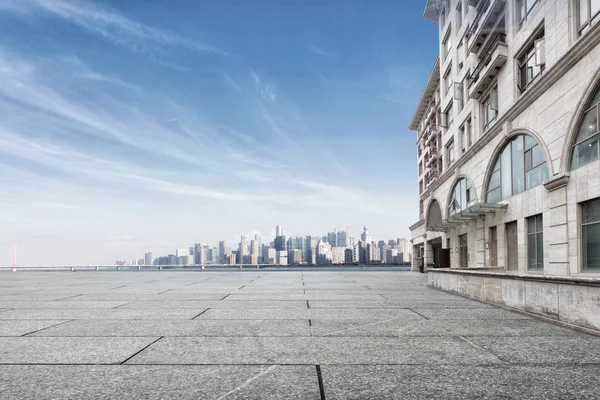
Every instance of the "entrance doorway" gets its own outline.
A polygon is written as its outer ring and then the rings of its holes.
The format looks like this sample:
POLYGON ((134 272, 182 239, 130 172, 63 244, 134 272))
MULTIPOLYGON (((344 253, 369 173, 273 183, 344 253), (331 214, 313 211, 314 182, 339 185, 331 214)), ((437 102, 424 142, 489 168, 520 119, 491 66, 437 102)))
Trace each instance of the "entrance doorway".
POLYGON ((507 255, 506 269, 515 271, 518 270, 518 243, 517 224, 517 220, 506 224, 507 255))

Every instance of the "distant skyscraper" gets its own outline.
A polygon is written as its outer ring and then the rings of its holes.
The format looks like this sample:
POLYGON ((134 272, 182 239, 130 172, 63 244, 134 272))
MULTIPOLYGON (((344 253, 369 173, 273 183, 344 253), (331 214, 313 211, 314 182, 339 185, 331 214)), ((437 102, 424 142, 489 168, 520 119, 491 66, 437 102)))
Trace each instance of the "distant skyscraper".
POLYGON ((247 236, 243 235, 241 235, 240 242, 238 248, 238 263, 241 263, 240 264, 244 262, 244 256, 248 255, 249 254, 248 247, 248 243, 247 236))
POLYGON ((344 252, 344 258, 345 264, 352 264, 354 260, 353 259, 353 249, 349 248, 346 248, 344 252))
POLYGON ((276 228, 276 237, 283 236, 284 232, 283 234, 283 227, 282 229, 281 225, 277 225, 276 228))
POLYGON ((151 252, 146 252, 144 256, 144 265, 152 265, 153 261, 152 254, 151 252))
POLYGON ((385 241, 383 240, 379 240, 377 246, 377 247, 382 248, 385 246, 385 241))
POLYGON ((286 247, 286 240, 285 236, 277 236, 274 241, 274 247, 276 251, 287 251, 286 247))
POLYGON ((347 232, 343 231, 339 231, 338 233, 337 231, 337 247, 348 247, 349 244, 347 238, 347 232))
POLYGON ((221 264, 225 264, 225 258, 226 254, 225 249, 225 241, 219 241, 218 252, 218 258, 217 263, 221 264))
POLYGON ((367 226, 364 226, 364 229, 362 234, 361 235, 361 239, 365 244, 365 246, 371 243, 371 237, 369 232, 367 226))
POLYGON ((332 257, 331 246, 327 241, 323 239, 318 242, 316 249, 316 263, 319 265, 328 265, 332 263, 332 257))
POLYGON ((328 232, 327 237, 327 241, 331 247, 336 247, 337 245, 337 233, 335 230, 332 232, 328 232))
POLYGON ((410 252, 409 247, 409 243, 408 239, 404 238, 399 238, 397 239, 398 247, 398 251, 405 254, 409 254, 410 252))
POLYGON ((184 255, 189 255, 189 249, 185 249, 179 248, 180 249, 176 249, 176 254, 174 254, 178 257, 180 257, 184 255))

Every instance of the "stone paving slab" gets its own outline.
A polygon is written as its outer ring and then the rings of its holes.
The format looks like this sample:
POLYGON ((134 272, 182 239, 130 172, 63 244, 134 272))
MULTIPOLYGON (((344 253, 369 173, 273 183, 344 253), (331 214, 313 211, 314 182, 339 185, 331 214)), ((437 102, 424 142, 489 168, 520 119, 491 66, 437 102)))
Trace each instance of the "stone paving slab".
POLYGON ((163 301, 137 301, 126 303, 120 308, 127 309, 186 309, 190 308, 197 309, 209 308, 230 309, 273 309, 277 308, 286 309, 307 309, 307 301, 187 301, 165 300, 163 301))
MULTIPOLYGON (((310 328, 307 320, 206 320, 196 319, 194 320, 138 320, 134 321, 124 320, 75 320, 32 334, 32 336, 82 337, 93 336, 127 337, 132 336, 190 336, 194 337, 211 336, 227 337, 232 336, 246 336, 250 337, 269 336, 310 336, 310 328)), ((0 333, 2 327, 0 320, 0 333)))
POLYGON ((532 318, 523 314, 503 309, 496 308, 488 309, 456 309, 422 308, 414 308, 414 311, 429 319, 456 320, 467 320, 471 319, 480 321, 485 320, 523 319, 527 319, 532 318))
POLYGON ((524 337, 520 338, 506 337, 474 337, 468 339, 473 343, 493 353, 506 362, 521 364, 533 363, 548 364, 583 363, 592 363, 600 365, 600 337, 585 335, 575 335, 571 337, 524 337))
POLYGON ((0 337, 0 364, 39 364, 43 363, 54 364, 84 364, 89 363, 98 364, 121 363, 159 338, 141 338, 137 337, 123 338, 92 338, 38 337, 0 337))
POLYGON ((165 289, 160 293, 153 294, 133 293, 125 294, 119 293, 82 294, 76 297, 70 298, 71 301, 153 301, 220 301, 224 297, 229 295, 229 293, 210 293, 178 294, 174 290, 165 289))
POLYGON ((600 385, 597 380, 600 375, 600 365, 538 366, 448 366, 435 366, 435 368, 420 368, 412 366, 328 366, 321 366, 326 400, 347 400, 379 399, 402 400, 408 399, 447 400, 482 399, 528 399, 549 400, 594 399, 600 398, 600 385))
POLYGON ((449 302, 437 301, 421 301, 417 300, 407 301, 394 301, 390 300, 372 301, 327 301, 309 300, 310 308, 350 308, 354 309, 371 308, 377 308, 381 309, 388 308, 420 308, 469 309, 475 308, 486 309, 494 308, 494 306, 484 303, 470 301, 466 300, 449 302))
POLYGON ((125 365, 117 366, 2 366, 0 376, 0 397, 8 399, 115 399, 119 398, 153 400, 172 399, 184 399, 243 400, 253 399, 272 400, 279 399, 320 400, 318 380, 315 366, 135 366, 125 365))
POLYGON ((258 337, 251 338, 243 337, 238 338, 184 337, 167 337, 129 360, 129 364, 453 364, 492 364, 501 362, 498 358, 489 352, 457 338, 439 338, 433 341, 428 338, 407 337, 400 340, 390 338, 330 337, 283 338, 273 337, 266 338, 258 337))
MULTIPOLYGON (((28 334, 60 324, 67 322, 69 320, 0 320, 0 336, 20 336, 28 334)), ((0 363, 1 361, 1 355, 0 357, 0 363)))
POLYGON ((382 295, 375 293, 374 294, 361 292, 353 294, 343 293, 319 292, 309 292, 305 294, 292 294, 270 293, 254 293, 250 294, 246 293, 242 294, 232 293, 224 300, 231 301, 268 301, 311 300, 353 301, 369 301, 367 300, 375 301, 385 299, 382 295))
POLYGON ((242 309, 210 309, 198 317, 200 319, 306 319, 378 319, 398 318, 411 319, 423 319, 423 317, 408 309, 352 309, 342 308, 340 309, 250 309, 246 310, 242 309))
POLYGON ((32 300, 19 300, 15 301, 2 301, 1 303, 3 307, 14 309, 70 309, 74 308, 79 309, 93 309, 100 308, 102 309, 118 307, 128 303, 125 301, 74 301, 64 300, 54 301, 32 300))
POLYGON ((155 310, 140 310, 119 308, 117 309, 16 309, 0 313, 0 319, 79 319, 128 319, 132 320, 143 319, 157 319, 161 320, 168 319, 191 319, 206 309, 199 309, 195 310, 191 309, 155 310))
POLYGON ((354 336, 366 337, 387 336, 395 337, 408 336, 425 336, 429 337, 446 336, 466 337, 475 336, 570 336, 579 335, 576 331, 558 326, 530 319, 498 320, 486 320, 485 325, 476 320, 423 320, 390 319, 386 320, 311 320, 311 335, 316 336, 337 336, 341 337, 354 336))

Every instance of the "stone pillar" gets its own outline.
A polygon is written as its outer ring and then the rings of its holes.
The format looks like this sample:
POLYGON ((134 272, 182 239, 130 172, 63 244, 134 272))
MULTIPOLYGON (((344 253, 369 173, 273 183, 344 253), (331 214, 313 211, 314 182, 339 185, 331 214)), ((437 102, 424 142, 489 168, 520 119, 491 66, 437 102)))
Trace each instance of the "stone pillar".
POLYGON ((425 271, 427 271, 428 265, 429 264, 433 263, 433 248, 431 244, 427 241, 425 241, 424 246, 425 250, 424 255, 424 263, 425 271))
POLYGON ((568 228, 567 201, 567 185, 569 178, 569 174, 564 174, 547 181, 544 185, 548 192, 549 211, 543 216, 544 240, 544 250, 548 249, 548 254, 544 256, 544 273, 551 275, 569 275, 569 251, 568 228))

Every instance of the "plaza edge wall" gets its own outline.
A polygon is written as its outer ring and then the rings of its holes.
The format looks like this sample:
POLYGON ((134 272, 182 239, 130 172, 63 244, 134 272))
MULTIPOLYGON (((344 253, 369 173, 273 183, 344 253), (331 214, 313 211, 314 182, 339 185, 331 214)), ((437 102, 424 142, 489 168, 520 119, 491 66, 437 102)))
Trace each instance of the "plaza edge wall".
POLYGON ((587 278, 552 277, 518 274, 513 276, 500 272, 453 270, 428 270, 428 283, 433 287, 475 299, 528 312, 585 328, 592 329, 600 331, 600 279, 587 278))

